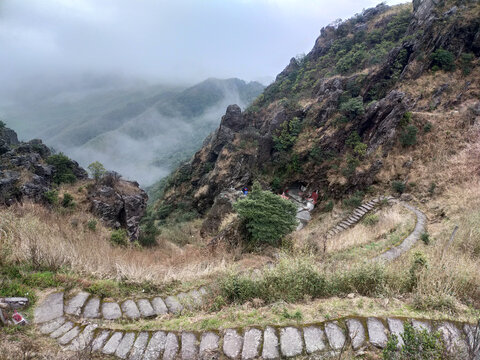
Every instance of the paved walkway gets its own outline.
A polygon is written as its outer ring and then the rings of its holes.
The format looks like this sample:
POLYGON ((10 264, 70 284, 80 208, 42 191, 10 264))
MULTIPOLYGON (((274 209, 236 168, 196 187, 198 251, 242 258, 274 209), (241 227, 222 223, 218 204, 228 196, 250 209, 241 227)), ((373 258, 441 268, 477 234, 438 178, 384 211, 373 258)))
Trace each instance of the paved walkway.
POLYGON ((65 350, 80 351, 87 350, 115 356, 122 359, 183 359, 187 360, 225 357, 231 359, 275 359, 317 354, 324 356, 335 355, 343 350, 351 348, 356 351, 368 347, 382 348, 386 346, 388 333, 399 335, 403 332, 405 320, 411 322, 414 327, 431 331, 440 331, 449 347, 466 354, 476 331, 474 325, 444 321, 435 321, 411 319, 406 320, 393 317, 384 319, 374 317, 366 318, 356 317, 344 318, 320 323, 295 326, 235 329, 197 333, 191 332, 169 332, 160 330, 144 331, 121 331, 99 326, 88 321, 76 322, 66 312, 70 305, 64 306, 63 293, 50 294, 35 310, 35 320, 41 333, 55 339, 65 350))

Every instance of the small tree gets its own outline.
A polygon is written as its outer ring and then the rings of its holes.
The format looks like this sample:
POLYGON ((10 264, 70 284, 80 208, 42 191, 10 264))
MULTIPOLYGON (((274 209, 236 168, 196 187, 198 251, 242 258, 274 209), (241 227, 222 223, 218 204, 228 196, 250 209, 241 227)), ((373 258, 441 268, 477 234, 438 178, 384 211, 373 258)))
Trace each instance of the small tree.
POLYGON ((437 49, 436 51, 432 53, 431 59, 432 63, 432 68, 434 71, 440 69, 446 71, 451 71, 455 70, 455 57, 453 53, 444 49, 437 49))
POLYGON ((6 123, 1 120, 0 121, 0 130, 5 128, 6 127, 6 123))
POLYGON ((417 135, 418 129, 413 125, 408 125, 403 131, 400 136, 400 141, 403 147, 414 146, 417 142, 417 135))
POLYGON ((293 203, 278 196, 268 191, 263 191, 259 183, 255 182, 253 186, 252 191, 247 198, 239 200, 234 205, 235 209, 244 223, 249 234, 249 240, 255 244, 269 244, 275 246, 279 246, 281 238, 294 230, 297 225, 296 215, 297 209, 293 203))
POLYGON ((95 180, 97 182, 106 174, 106 170, 104 166, 98 161, 96 161, 88 165, 88 169, 95 180))
POLYGON ((364 114, 365 110, 363 102, 363 98, 359 96, 359 97, 352 98, 348 100, 340 105, 340 109, 344 115, 350 119, 354 119, 356 117, 364 114))

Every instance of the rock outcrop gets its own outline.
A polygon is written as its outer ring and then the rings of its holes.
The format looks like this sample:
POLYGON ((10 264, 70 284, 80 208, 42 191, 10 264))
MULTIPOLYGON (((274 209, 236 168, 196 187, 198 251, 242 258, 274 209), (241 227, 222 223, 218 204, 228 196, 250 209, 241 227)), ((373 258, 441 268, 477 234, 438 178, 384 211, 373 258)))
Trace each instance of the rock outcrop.
MULTIPOLYGON (((4 128, 0 130, 0 204, 10 205, 16 202, 20 202, 24 199, 28 199, 40 203, 45 202, 44 194, 52 188, 55 174, 57 173, 56 167, 47 163, 47 159, 52 154, 49 148, 43 144, 41 140, 35 139, 28 142, 19 142, 16 134, 12 129, 4 128)), ((75 161, 71 161, 69 166, 76 179, 86 179, 88 176, 85 170, 80 167, 75 161)))
POLYGON ((90 200, 92 213, 102 219, 108 226, 116 229, 124 227, 127 231, 130 241, 136 241, 139 236, 139 230, 140 222, 146 211, 147 207, 148 196, 144 190, 140 189, 138 183, 119 179, 112 181, 104 181, 90 187, 88 195, 88 199, 90 200))
MULTIPOLYGON (((35 139, 28 142, 19 142, 16 134, 12 129, 4 128, 0 132, 0 205, 10 205, 27 200, 43 204, 47 203, 45 194, 56 187, 55 176, 59 170, 54 165, 50 165, 48 159, 52 154, 50 150, 41 140, 35 139)), ((116 228, 125 228, 131 241, 138 240, 140 221, 146 211, 148 195, 139 187, 138 183, 121 180, 118 176, 114 176, 110 174, 104 178, 100 184, 90 184, 88 198, 91 204, 92 213, 104 220, 109 227, 116 228)), ((73 160, 68 160, 68 167, 76 180, 87 180, 88 173, 73 160)))

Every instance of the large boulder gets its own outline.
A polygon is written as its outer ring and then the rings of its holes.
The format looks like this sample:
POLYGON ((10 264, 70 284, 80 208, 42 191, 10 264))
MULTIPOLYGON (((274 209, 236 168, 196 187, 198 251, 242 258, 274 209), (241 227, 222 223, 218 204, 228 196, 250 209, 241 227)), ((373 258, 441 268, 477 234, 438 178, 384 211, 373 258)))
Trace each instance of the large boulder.
POLYGON ((148 196, 142 189, 140 189, 138 183, 118 179, 115 183, 103 184, 96 184, 90 187, 88 195, 88 199, 90 200, 92 213, 100 218, 109 226, 113 228, 126 228, 130 241, 136 241, 139 236, 140 219, 145 215, 147 206, 148 196))

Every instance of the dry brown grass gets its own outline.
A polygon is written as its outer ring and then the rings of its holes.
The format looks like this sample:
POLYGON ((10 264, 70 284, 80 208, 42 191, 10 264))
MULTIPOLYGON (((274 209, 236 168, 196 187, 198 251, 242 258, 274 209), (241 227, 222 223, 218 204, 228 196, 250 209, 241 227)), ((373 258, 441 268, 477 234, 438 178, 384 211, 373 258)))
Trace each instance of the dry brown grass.
MULTIPOLYGON (((54 269, 64 266, 80 274, 91 275, 96 277, 139 282, 150 281, 157 284, 175 280, 190 281, 210 276, 223 271, 233 262, 231 254, 220 251, 213 254, 205 247, 204 241, 199 236, 199 221, 179 228, 183 235, 190 238, 189 244, 182 247, 174 244, 168 234, 159 235, 159 247, 145 249, 138 247, 123 247, 113 246, 109 241, 110 231, 99 222, 96 231, 89 230, 85 224, 94 217, 80 210, 64 214, 46 209, 42 206, 25 202, 24 206, 19 205, 0 209, 0 231, 2 252, 8 255, 10 261, 31 263, 54 269)), ((252 262, 248 255, 239 261, 241 267, 242 261, 252 262)), ((257 264, 266 261, 262 258, 255 257, 257 264)))

